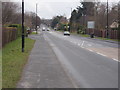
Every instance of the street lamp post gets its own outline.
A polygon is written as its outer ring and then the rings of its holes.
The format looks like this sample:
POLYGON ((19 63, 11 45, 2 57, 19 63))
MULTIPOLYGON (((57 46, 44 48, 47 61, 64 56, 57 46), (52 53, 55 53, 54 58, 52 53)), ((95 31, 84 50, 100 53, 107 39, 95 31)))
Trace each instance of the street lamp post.
POLYGON ((107 31, 107 35, 106 35, 108 39, 109 37, 109 32, 108 28, 109 30, 108 26, 109 28, 108 23, 108 0, 107 1, 107 28, 106 26, 107 31))
POLYGON ((37 33, 37 2, 36 4, 36 35, 37 33))
POLYGON ((25 40, 24 31, 24 0, 22 0, 22 52, 24 52, 24 44, 25 40))

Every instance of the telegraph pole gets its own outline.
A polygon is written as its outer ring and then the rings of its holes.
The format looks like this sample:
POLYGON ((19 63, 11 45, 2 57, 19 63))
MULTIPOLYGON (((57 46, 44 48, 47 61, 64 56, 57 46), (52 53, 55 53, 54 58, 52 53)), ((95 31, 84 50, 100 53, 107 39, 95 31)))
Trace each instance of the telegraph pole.
POLYGON ((37 33, 37 2, 36 4, 36 35, 37 33))
MULTIPOLYGON (((120 0, 118 3, 118 34, 117 35, 119 41, 120 39, 120 0)), ((120 76, 120 75, 119 74, 119 76, 120 76)))
POLYGON ((107 33, 107 38, 109 38, 109 32, 108 28, 109 30, 108 19, 108 0, 107 1, 107 25, 106 30, 107 28, 107 32, 106 35, 107 33))
POLYGON ((24 0, 22 0, 22 52, 24 52, 24 44, 25 40, 24 31, 24 0))

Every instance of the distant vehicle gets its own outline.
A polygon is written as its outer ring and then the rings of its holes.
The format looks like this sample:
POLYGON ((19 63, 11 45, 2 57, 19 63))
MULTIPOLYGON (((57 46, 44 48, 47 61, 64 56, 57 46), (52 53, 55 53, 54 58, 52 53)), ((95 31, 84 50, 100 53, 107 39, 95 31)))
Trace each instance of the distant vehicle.
POLYGON ((49 27, 48 29, 47 27, 47 31, 50 31, 49 27))
POLYGON ((43 26, 42 31, 45 31, 45 28, 43 26))
POLYGON ((68 31, 64 31, 64 35, 66 35, 70 36, 70 32, 68 31))
POLYGON ((54 28, 55 32, 57 29, 58 28, 54 28))

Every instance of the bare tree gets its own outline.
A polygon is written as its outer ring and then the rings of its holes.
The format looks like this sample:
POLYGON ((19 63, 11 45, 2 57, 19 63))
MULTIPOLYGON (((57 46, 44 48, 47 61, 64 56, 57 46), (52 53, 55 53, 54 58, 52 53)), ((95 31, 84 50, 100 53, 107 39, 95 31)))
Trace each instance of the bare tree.
POLYGON ((18 11, 20 11, 20 6, 17 3, 14 3, 14 2, 4 2, 2 3, 2 22, 3 24, 14 23, 16 21, 16 19, 19 19, 14 16, 17 16, 18 15, 18 11), (17 15, 16 15, 17 14, 17 15), (16 18, 16 19, 15 19, 16 18))

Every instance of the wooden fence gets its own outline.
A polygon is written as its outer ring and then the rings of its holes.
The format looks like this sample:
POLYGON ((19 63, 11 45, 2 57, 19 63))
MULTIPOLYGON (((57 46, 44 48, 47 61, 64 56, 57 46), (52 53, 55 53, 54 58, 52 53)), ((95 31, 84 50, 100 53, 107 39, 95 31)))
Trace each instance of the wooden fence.
POLYGON ((2 29, 2 47, 6 45, 8 43, 16 39, 17 37, 17 29, 12 27, 5 27, 3 28, 2 29))
MULTIPOLYGON (((94 33, 95 36, 100 37, 106 38, 107 36, 107 31, 106 30, 102 30, 92 29, 86 29, 86 34, 87 34, 91 35, 89 34, 94 33)), ((119 31, 118 33, 118 30, 108 30, 109 38, 112 39, 118 39, 119 36, 118 35, 119 31)))

